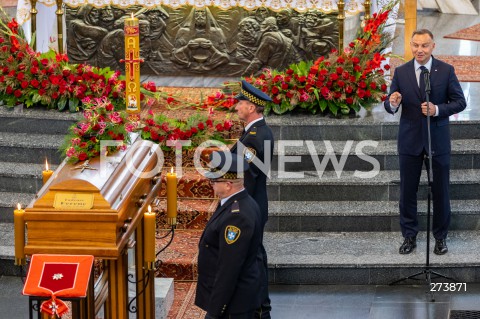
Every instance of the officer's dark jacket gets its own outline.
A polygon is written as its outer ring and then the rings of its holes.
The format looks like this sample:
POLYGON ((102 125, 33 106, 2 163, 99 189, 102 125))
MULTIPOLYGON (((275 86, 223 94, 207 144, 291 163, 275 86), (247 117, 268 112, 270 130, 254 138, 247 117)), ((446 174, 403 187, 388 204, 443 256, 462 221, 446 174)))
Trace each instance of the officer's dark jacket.
MULTIPOLYGON (((247 148, 251 148, 255 150, 255 155, 263 164, 265 161, 265 154, 270 152, 270 163, 264 163, 270 167, 273 156, 274 141, 273 134, 270 128, 266 123, 264 119, 262 119, 251 126, 241 137, 237 143, 232 147, 231 152, 240 154, 243 150, 242 147, 237 144, 242 143, 247 148), (264 149, 265 141, 270 141, 271 149, 264 149)), ((245 174, 244 178, 245 182, 245 187, 250 195, 255 199, 259 206, 262 214, 262 225, 264 226, 268 219, 268 202, 266 182, 267 177, 261 169, 254 164, 254 162, 250 162, 249 169, 245 174)))
POLYGON ((195 304, 213 316, 220 316, 225 313, 232 314, 244 313, 256 309, 260 304, 258 293, 261 281, 262 258, 260 251, 260 245, 262 233, 259 208, 255 201, 248 195, 247 190, 243 191, 229 198, 225 204, 217 209, 207 224, 199 243, 198 270, 198 279, 195 304), (240 230, 234 242, 228 243, 228 232, 229 226, 234 226, 240 230))

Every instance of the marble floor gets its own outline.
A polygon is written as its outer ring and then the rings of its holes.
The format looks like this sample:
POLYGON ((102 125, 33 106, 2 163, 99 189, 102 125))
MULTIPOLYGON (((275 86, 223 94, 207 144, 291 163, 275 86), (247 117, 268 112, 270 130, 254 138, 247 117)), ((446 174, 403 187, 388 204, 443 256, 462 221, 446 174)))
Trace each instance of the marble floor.
MULTIPOLYGON (((450 311, 469 310, 480 310, 478 299, 480 295, 480 285, 467 284, 467 291, 459 292, 439 293, 435 294, 435 302, 431 302, 426 293, 426 286, 321 286, 271 286, 272 318, 277 319, 363 319, 446 319, 450 318, 450 311)), ((464 318, 480 318, 472 316, 464 318)))
MULTIPOLYGON (((274 285, 270 287, 270 293, 273 309, 271 313, 273 319, 413 319, 450 319, 450 311, 468 310, 473 311, 480 311, 480 284, 470 284, 466 283, 466 291, 456 292, 444 292, 435 294, 435 302, 431 302, 424 285, 375 286, 311 285, 274 285)), ((22 283, 19 277, 0 276, 0 318, 28 319, 28 298, 21 295, 22 283)), ((471 316, 466 318, 480 318, 471 316)))

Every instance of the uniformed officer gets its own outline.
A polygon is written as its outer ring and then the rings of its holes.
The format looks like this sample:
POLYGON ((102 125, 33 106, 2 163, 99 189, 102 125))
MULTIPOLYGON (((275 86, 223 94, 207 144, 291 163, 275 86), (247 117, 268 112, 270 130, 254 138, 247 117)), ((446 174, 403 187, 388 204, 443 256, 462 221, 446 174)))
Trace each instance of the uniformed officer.
MULTIPOLYGON (((231 151, 235 153, 242 154, 249 163, 249 170, 245 173, 244 184, 248 192, 255 200, 259 205, 262 217, 262 233, 268 218, 268 202, 266 181, 268 172, 270 168, 273 155, 274 140, 272 131, 263 118, 263 112, 267 103, 272 101, 269 96, 244 80, 241 83, 241 92, 235 98, 239 100, 235 108, 240 119, 245 122, 246 126, 242 135, 238 142, 232 147, 231 151)), ((265 281, 262 284, 262 290, 263 298, 261 308, 255 313, 255 318, 262 318, 266 319, 270 318, 271 307, 268 292, 268 270, 267 255, 262 243, 261 247, 264 260, 265 281)))
POLYGON ((210 170, 205 176, 210 179, 215 193, 220 199, 220 204, 208 222, 205 228, 199 243, 198 270, 198 281, 196 293, 195 304, 207 312, 206 319, 220 318, 237 319, 251 319, 261 302, 258 294, 263 278, 263 259, 260 247, 262 232, 259 207, 252 197, 246 191, 243 184, 243 173, 248 168, 248 164, 241 156, 227 152, 214 152, 211 157, 210 170))

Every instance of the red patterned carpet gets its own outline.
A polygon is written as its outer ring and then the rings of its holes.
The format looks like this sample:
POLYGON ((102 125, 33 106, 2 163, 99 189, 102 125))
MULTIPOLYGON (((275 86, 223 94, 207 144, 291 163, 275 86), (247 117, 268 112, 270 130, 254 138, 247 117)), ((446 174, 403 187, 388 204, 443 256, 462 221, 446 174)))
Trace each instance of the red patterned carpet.
POLYGON ((444 38, 461 39, 465 40, 480 41, 480 24, 476 24, 476 25, 463 29, 460 30, 448 35, 444 36, 444 38))
MULTIPOLYGON (((450 64, 454 66, 456 74, 460 82, 480 82, 480 56, 462 56, 440 55, 436 56, 436 58, 450 64)), ((400 59, 396 58, 391 58, 390 61, 392 75, 394 69, 404 63, 404 61, 400 59)))
MULTIPOLYGON (((205 199, 181 198, 178 202, 177 207, 178 211, 177 218, 177 223, 176 230, 182 230, 189 229, 202 231, 206 225, 206 224, 218 205, 218 199, 205 199)), ((160 198, 158 204, 155 208, 157 212, 157 229, 170 229, 170 227, 167 223, 166 216, 166 198, 160 198)))
MULTIPOLYGON (((202 231, 198 230, 177 230, 172 243, 166 250, 159 254, 157 260, 156 277, 162 277, 173 278, 177 281, 193 281, 197 279, 197 270, 198 244, 202 231)), ((171 237, 157 240, 157 251, 164 247, 170 238, 171 237)), ((162 236, 166 232, 161 232, 157 235, 162 236)))
POLYGON ((196 306, 194 304, 196 286, 196 282, 175 282, 174 287, 174 301, 171 310, 170 309, 167 319, 197 319, 204 318, 206 313, 202 310, 196 306))
MULTIPOLYGON (((178 181, 178 185, 177 189, 178 197, 183 198, 202 198, 206 199, 210 198, 214 198, 213 190, 208 179, 203 176, 194 168, 190 168, 182 167, 182 177, 178 181)), ((162 197, 166 197, 166 174, 163 174, 162 186, 159 192, 158 196, 162 197)), ((169 168, 166 168, 165 171, 169 171, 169 168)))

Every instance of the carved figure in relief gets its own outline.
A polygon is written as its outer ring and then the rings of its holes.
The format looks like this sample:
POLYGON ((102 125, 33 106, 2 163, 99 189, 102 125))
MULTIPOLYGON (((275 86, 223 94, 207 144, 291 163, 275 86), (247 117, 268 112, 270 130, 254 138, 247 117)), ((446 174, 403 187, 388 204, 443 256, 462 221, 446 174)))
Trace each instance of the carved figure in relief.
POLYGON ((254 12, 253 16, 257 21, 258 23, 262 23, 270 14, 268 9, 264 7, 258 7, 254 12))
POLYGON ((148 37, 151 42, 152 49, 151 53, 147 58, 150 60, 158 61, 162 61, 169 60, 173 49, 173 45, 167 37, 165 32, 167 27, 167 22, 169 15, 162 7, 158 6, 151 9, 144 8, 137 12, 137 14, 142 14, 150 23, 150 33, 148 37))
POLYGON ((101 8, 99 16, 98 25, 110 31, 113 30, 114 26, 115 18, 112 8, 110 6, 106 6, 106 7, 101 8))
POLYGON ((78 10, 77 15, 78 18, 71 21, 67 30, 67 36, 68 56, 72 61, 85 62, 95 64, 96 60, 96 52, 98 44, 107 35, 108 31, 106 28, 99 26, 100 14, 101 9, 96 8, 90 5, 85 5, 78 10))
POLYGON ((335 43, 338 36, 338 29, 336 29, 333 21, 322 13, 314 10, 310 10, 305 15, 305 24, 303 28, 302 26, 300 47, 305 51, 308 59, 314 60, 321 56, 328 54, 332 49, 336 47, 335 43))
POLYGON ((175 38, 173 54, 172 55, 172 61, 183 67, 195 72, 200 72, 215 69, 221 65, 229 63, 229 57, 226 51, 226 39, 221 28, 219 26, 208 8, 201 9, 193 8, 182 26, 178 31, 175 38))
POLYGON ((246 75, 256 74, 261 68, 266 67, 282 70, 286 68, 290 64, 299 60, 298 54, 293 44, 292 40, 279 31, 275 17, 267 17, 261 25, 261 34, 260 43, 254 58, 250 64, 246 69, 244 73, 246 75))
POLYGON ((300 38, 301 27, 300 22, 297 18, 292 16, 292 9, 284 9, 276 14, 277 22, 280 31, 286 36, 293 40, 295 46, 299 46, 300 38))
POLYGON ((238 29, 235 57, 241 61, 248 62, 248 63, 252 61, 254 57, 258 44, 260 25, 256 20, 250 17, 248 17, 243 19, 239 22, 238 29))

